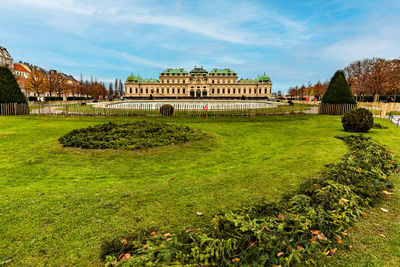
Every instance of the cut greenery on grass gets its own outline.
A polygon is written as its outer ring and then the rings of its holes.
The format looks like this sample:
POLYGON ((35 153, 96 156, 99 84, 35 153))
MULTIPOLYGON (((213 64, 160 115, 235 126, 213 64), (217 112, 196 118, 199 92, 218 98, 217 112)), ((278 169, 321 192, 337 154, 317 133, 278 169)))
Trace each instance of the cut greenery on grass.
POLYGON ((297 194, 288 196, 280 202, 267 203, 263 202, 250 204, 244 208, 214 216, 205 228, 196 227, 174 233, 160 233, 152 232, 109 243, 104 246, 107 261, 110 265, 149 266, 163 265, 168 266, 184 265, 203 266, 270 266, 283 265, 287 266, 304 263, 308 264, 315 263, 312 255, 319 252, 327 255, 336 253, 338 249, 343 248, 348 234, 348 229, 363 213, 364 209, 390 196, 393 183, 390 179, 398 174, 398 166, 387 149, 383 146, 363 136, 346 136, 336 136, 345 142, 351 152, 347 154, 337 163, 330 165, 323 174, 302 184, 297 194))
POLYGON ((186 126, 181 126, 158 122, 137 121, 137 122, 122 124, 108 123, 86 128, 74 130, 59 139, 63 146, 92 149, 105 149, 109 148, 116 149, 144 149, 158 146, 179 144, 192 141, 199 140, 205 138, 205 134, 198 130, 194 130, 186 126))
MULTIPOLYGON (((136 118, 105 118, 85 117, 73 118, 37 116, 0 117, 0 258, 0 262, 6 260, 11 265, 29 266, 56 265, 103 266, 105 262, 100 258, 102 244, 119 237, 123 238, 133 233, 153 231, 165 233, 186 230, 192 226, 202 227, 208 223, 213 215, 245 206, 262 197, 268 202, 279 202, 285 194, 294 193, 302 183, 321 172, 326 164, 338 161, 347 151, 346 146, 333 136, 344 134, 339 116, 288 116, 221 118, 162 118, 162 122, 188 126, 192 129, 199 129, 214 137, 172 146, 163 146, 145 150, 79 150, 62 147, 57 139, 73 130, 105 123, 109 121, 118 124, 136 122, 136 118), (198 217, 197 212, 205 214, 198 217)), ((398 189, 395 189, 393 199, 373 209, 374 214, 369 214, 348 231, 354 250, 338 250, 339 257, 324 256, 321 262, 337 266, 360 262, 380 266, 387 264, 393 266, 400 265, 400 235, 398 189), (387 208, 387 213, 380 212, 380 207, 387 208)), ((388 146, 399 160, 400 150, 400 131, 387 120, 374 119, 388 129, 371 129, 366 135, 388 146)), ((152 122, 160 121, 153 117, 152 122)))

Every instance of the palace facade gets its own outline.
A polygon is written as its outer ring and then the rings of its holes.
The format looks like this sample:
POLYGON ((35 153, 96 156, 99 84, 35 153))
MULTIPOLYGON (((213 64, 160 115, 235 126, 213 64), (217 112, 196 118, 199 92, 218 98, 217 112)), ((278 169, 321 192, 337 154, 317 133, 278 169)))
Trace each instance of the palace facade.
POLYGON ((202 68, 195 68, 188 73, 183 69, 168 69, 159 74, 159 80, 153 79, 142 79, 140 76, 130 75, 125 82, 125 96, 129 98, 223 98, 270 98, 272 95, 272 85, 270 77, 263 75, 254 79, 242 79, 238 80, 238 74, 229 69, 214 69, 209 72, 202 68))

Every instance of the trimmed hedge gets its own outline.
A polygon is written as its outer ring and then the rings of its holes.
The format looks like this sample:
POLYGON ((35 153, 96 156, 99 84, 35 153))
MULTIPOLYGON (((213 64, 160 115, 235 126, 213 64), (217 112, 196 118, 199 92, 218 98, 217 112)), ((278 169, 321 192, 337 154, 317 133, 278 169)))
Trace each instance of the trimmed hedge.
POLYGON ((202 266, 265 266, 301 264, 313 264, 316 254, 335 254, 338 248, 346 247, 344 239, 347 235, 347 230, 363 213, 363 209, 375 204, 388 194, 393 185, 390 178, 397 174, 398 166, 389 151, 383 146, 367 137, 349 135, 347 136, 338 136, 349 148, 350 152, 342 157, 340 162, 328 166, 323 174, 304 183, 295 194, 286 196, 283 200, 277 203, 268 203, 263 200, 246 207, 214 216, 207 227, 188 229, 171 234, 165 234, 153 232, 139 233, 122 241, 117 239, 104 243, 102 247, 102 256, 106 258, 106 265, 149 266, 172 266, 179 265, 202 266))
POLYGON ((338 70, 334 75, 331 80, 329 84, 328 88, 326 92, 323 96, 321 101, 322 103, 339 104, 356 104, 356 102, 353 95, 347 82, 343 71, 342 70, 338 70))
POLYGON ((86 128, 74 130, 59 139, 60 143, 67 147, 73 147, 91 149, 127 149, 131 150, 138 149, 143 149, 172 144, 178 144, 191 141, 200 140, 205 137, 205 133, 198 130, 194 130, 186 126, 180 126, 158 122, 137 121, 132 123, 122 124, 115 124, 111 122, 104 124, 86 128))
POLYGON ((363 108, 355 108, 343 115, 342 120, 342 124, 345 131, 354 132, 367 132, 373 127, 374 123, 373 115, 371 111, 367 109, 363 108))
POLYGON ((27 103, 26 99, 24 95, 21 91, 19 86, 11 71, 6 67, 0 67, 0 103, 10 103, 25 104, 27 103))
POLYGON ((165 104, 160 107, 160 114, 163 116, 172 116, 172 115, 174 112, 174 107, 172 105, 168 104, 165 104))

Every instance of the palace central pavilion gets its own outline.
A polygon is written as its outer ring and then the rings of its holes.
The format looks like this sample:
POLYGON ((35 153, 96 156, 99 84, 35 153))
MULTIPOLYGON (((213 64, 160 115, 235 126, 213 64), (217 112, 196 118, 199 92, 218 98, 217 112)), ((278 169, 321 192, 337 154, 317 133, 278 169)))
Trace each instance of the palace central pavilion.
POLYGON ((238 80, 238 74, 229 69, 214 69, 209 72, 202 68, 195 68, 188 73, 183 69, 168 69, 160 73, 159 80, 153 79, 142 79, 140 76, 130 75, 125 82, 125 96, 132 98, 150 98, 154 97, 161 98, 249 98, 253 99, 260 98, 266 99, 271 97, 272 84, 269 76, 263 75, 255 79, 242 79, 238 80))

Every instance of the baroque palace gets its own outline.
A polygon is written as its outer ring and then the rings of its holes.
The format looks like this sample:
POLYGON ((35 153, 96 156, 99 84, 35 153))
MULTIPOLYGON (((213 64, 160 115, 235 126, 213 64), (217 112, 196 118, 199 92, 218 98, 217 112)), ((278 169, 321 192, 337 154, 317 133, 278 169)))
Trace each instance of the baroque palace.
POLYGON ((142 79, 140 76, 130 75, 125 82, 125 96, 129 98, 150 98, 154 97, 161 98, 253 98, 251 99, 261 98, 265 99, 271 97, 272 84, 270 78, 265 74, 255 79, 242 79, 238 80, 238 74, 229 69, 215 69, 209 72, 202 68, 195 68, 188 73, 183 69, 168 69, 160 73, 159 80, 153 79, 142 79))

